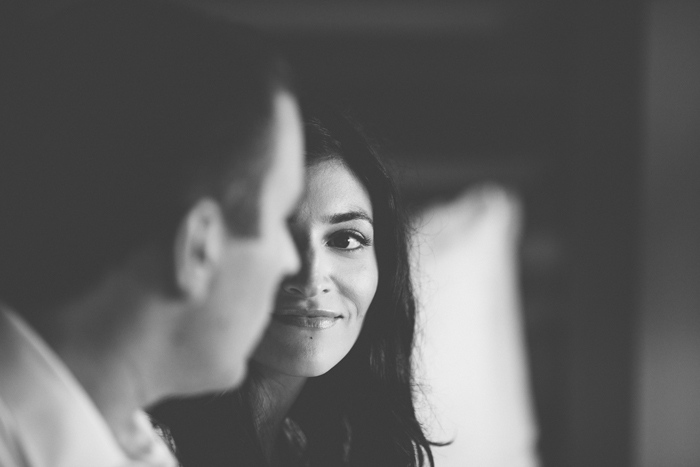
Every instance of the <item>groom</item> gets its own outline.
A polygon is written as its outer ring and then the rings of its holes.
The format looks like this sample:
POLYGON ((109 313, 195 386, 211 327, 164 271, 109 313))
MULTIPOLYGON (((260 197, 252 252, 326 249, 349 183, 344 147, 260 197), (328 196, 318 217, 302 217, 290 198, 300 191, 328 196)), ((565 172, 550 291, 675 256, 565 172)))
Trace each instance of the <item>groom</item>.
POLYGON ((155 434, 141 409, 165 397, 225 389, 237 385, 245 375, 246 361, 268 321, 271 303, 281 277, 298 269, 298 259, 286 222, 302 189, 303 145, 299 110, 283 64, 262 37, 188 9, 150 0, 124 0, 77 5, 51 17, 25 38, 6 69, 13 73, 2 85, 0 132, 0 369, 0 464, 4 467, 174 465, 174 460, 155 434))

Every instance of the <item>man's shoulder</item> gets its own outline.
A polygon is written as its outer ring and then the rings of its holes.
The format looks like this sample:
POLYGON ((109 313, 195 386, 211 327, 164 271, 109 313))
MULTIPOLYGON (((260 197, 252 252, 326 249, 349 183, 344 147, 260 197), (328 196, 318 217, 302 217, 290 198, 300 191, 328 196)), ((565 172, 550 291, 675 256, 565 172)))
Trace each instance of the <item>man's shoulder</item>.
POLYGON ((80 385, 58 357, 21 317, 5 307, 0 308, 0 407, 0 465, 14 467, 41 467, 56 466, 93 467, 97 465, 108 467, 127 465, 127 458, 116 443, 106 423, 80 385))
POLYGON ((17 438, 14 420, 0 394, 0 466, 5 467, 29 467, 29 464, 25 460, 17 438))

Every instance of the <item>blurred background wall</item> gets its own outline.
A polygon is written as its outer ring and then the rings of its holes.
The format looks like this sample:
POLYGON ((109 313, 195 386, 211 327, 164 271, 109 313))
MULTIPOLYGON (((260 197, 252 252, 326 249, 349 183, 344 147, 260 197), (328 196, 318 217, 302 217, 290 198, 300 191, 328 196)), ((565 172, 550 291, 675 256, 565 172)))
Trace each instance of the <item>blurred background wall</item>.
MULTIPOLYGON (((402 187, 415 210, 454 199, 465 190, 489 181, 515 194, 523 214, 517 266, 523 339, 538 436, 535 448, 544 467, 687 467, 700 465, 700 322, 700 198, 696 179, 700 179, 700 96, 700 15, 697 0, 432 0, 205 0, 197 3, 227 17, 255 24, 278 35, 297 72, 303 91, 352 111, 381 141, 402 174, 402 187)), ((6 46, 21 48, 21 25, 71 0, 5 0, 0 13, 0 29, 6 46)))
POLYGON ((638 466, 700 466, 700 325, 700 3, 695 1, 658 1, 650 4, 648 18, 646 98, 644 176, 643 208, 644 212, 643 271, 640 287, 640 332, 637 350, 639 359, 637 383, 638 393, 636 436, 638 466))

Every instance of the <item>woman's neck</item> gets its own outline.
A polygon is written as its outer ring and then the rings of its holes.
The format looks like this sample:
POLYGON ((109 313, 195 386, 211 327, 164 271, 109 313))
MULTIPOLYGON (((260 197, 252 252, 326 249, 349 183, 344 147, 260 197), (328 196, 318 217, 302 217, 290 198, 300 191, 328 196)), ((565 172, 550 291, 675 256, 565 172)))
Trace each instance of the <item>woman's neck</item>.
POLYGON ((265 456, 270 466, 280 465, 279 454, 280 450, 279 441, 284 421, 303 388, 307 378, 286 375, 264 367, 258 367, 258 377, 256 383, 255 400, 251 401, 255 426, 265 456))

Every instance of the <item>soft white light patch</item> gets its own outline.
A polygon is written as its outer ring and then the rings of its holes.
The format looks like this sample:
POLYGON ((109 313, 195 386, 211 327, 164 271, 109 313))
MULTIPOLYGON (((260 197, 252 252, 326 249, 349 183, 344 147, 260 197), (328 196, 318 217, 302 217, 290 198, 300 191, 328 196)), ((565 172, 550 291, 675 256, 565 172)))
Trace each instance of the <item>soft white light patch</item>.
POLYGON ((419 329, 417 355, 417 374, 426 396, 418 405, 420 419, 425 425, 432 441, 454 441, 450 446, 434 448, 436 467, 468 466, 491 467, 534 467, 540 464, 535 453, 537 432, 530 395, 517 274, 517 254, 522 212, 517 199, 505 190, 492 185, 468 192, 449 204, 434 207, 426 211, 415 221, 416 235, 413 248, 414 276, 419 305, 419 329))

